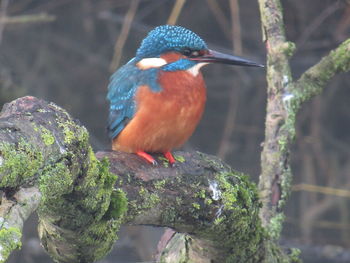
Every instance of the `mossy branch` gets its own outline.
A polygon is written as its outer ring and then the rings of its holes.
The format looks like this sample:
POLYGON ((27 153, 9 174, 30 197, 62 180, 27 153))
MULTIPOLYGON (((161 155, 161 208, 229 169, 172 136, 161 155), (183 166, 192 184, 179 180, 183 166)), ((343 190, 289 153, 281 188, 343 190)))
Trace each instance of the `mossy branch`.
POLYGON ((297 81, 293 81, 289 64, 289 59, 293 53, 295 48, 294 43, 287 41, 284 30, 282 6, 280 0, 259 0, 263 32, 263 38, 266 44, 267 56, 267 94, 268 98, 264 146, 261 156, 261 164, 262 170, 259 182, 259 187, 261 199, 263 206, 260 212, 260 216, 263 226, 267 228, 271 238, 278 239, 282 228, 282 223, 284 219, 284 215, 282 211, 291 190, 292 175, 289 162, 290 149, 295 137, 295 126, 296 116, 300 108, 302 103, 307 101, 322 91, 328 81, 338 73, 345 72, 350 70, 350 39, 344 42, 327 56, 326 56, 317 64, 306 71, 297 81))
POLYGON ((106 254, 117 239, 116 233, 122 217, 116 218, 109 215, 109 207, 116 176, 110 173, 106 161, 99 161, 95 158, 88 141, 88 134, 85 128, 77 121, 73 119, 63 110, 54 104, 50 104, 32 97, 24 97, 5 105, 0 115, 0 188, 3 194, 0 210, 0 262, 4 262, 13 250, 20 247, 20 240, 23 223, 30 214, 38 207, 37 211, 39 216, 39 232, 42 244, 52 257, 59 262, 92 262, 106 254))
MULTIPOLYGON (((178 257, 187 256, 172 262, 200 262, 204 258, 209 262, 263 262, 265 231, 261 228, 258 213, 260 206, 255 185, 244 175, 233 170, 216 157, 197 152, 190 153, 186 152, 176 152, 175 157, 178 161, 176 168, 170 168, 165 160, 158 160, 162 165, 158 167, 152 167, 137 156, 118 152, 97 152, 97 158, 108 157, 111 167, 111 171, 119 176, 116 188, 122 188, 127 195, 129 202, 126 222, 130 224, 143 224, 169 227, 180 233, 190 233, 170 244, 170 248, 181 246, 178 242, 186 242, 183 253, 175 253, 178 257), (194 247, 197 247, 195 255, 189 256, 194 247)), ((170 249, 165 249, 167 256, 162 255, 164 262, 170 262, 166 259, 170 249)))
POLYGON ((24 97, 5 105, 0 115, 0 187, 3 192, 2 202, 0 206, 0 262, 4 262, 13 250, 20 247, 20 241, 23 222, 35 209, 39 214, 39 234, 43 246, 56 262, 93 262, 105 255, 114 243, 117 237, 116 233, 121 222, 132 224, 145 224, 170 227, 183 234, 175 234, 164 245, 164 249, 160 255, 161 262, 193 262, 205 262, 209 259, 213 262, 268 262, 291 258, 280 247, 269 240, 265 230, 261 226, 258 214, 260 206, 255 185, 244 175, 233 170, 215 157, 199 153, 176 152, 175 155, 178 162, 176 167, 168 167, 168 163, 159 157, 160 166, 154 167, 146 163, 135 155, 116 152, 99 152, 96 158, 89 145, 87 131, 78 121, 71 118, 64 110, 53 104, 31 97, 24 97))
POLYGON ((281 224, 283 217, 281 210, 290 191, 290 185, 291 177, 289 159, 289 147, 294 138, 295 130, 294 126, 295 114, 290 110, 289 103, 290 96, 293 89, 293 84, 291 72, 288 61, 289 57, 293 54, 295 47, 293 43, 286 41, 283 22, 283 16, 281 4, 279 0, 259 0, 260 9, 263 31, 263 38, 266 44, 267 54, 267 100, 267 113, 265 125, 265 139, 263 149, 261 156, 261 167, 262 169, 259 184, 260 195, 263 206, 259 213, 264 227, 268 228, 268 231, 273 238, 278 239, 281 228, 281 224))
POLYGON ((292 93, 295 94, 295 104, 296 110, 303 102, 307 101, 317 94, 321 93, 323 89, 330 80, 337 74, 350 71, 350 39, 347 39, 335 49, 331 51, 328 55, 322 58, 321 61, 316 64, 303 73, 301 77, 296 81, 295 86, 295 91, 292 93))
POLYGON ((1 200, 0 211, 0 262, 4 262, 8 257, 13 250, 21 248, 21 241, 22 231, 24 223, 28 218, 37 208, 39 204, 41 195, 37 187, 33 186, 34 187, 22 188, 10 195, 4 195, 1 200))

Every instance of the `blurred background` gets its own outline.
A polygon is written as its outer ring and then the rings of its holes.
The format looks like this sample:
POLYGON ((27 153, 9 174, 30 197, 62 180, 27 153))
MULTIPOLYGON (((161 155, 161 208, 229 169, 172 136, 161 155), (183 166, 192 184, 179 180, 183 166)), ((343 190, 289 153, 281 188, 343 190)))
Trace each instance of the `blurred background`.
MULTIPOLYGON (((258 62, 265 62, 265 51, 261 36, 259 11, 257 1, 229 0, 98 0, 0 0, 0 105, 25 95, 31 95, 54 102, 64 108, 88 128, 92 145, 96 151, 110 148, 105 128, 108 105, 105 99, 109 77, 115 69, 133 57, 138 46, 149 30, 158 25, 174 22, 192 30, 201 36, 212 49, 243 56, 258 62)), ((337 255, 345 260, 339 262, 349 262, 350 240, 350 89, 350 73, 335 77, 325 90, 304 107, 298 117, 296 142, 293 148, 292 165, 294 176, 292 196, 285 210, 287 216, 283 232, 283 242, 302 248, 305 262, 335 262, 332 258, 337 255)), ((196 150, 219 156, 236 169, 250 174, 252 179, 257 182, 260 169, 260 154, 264 133, 264 123, 266 96, 265 70, 250 68, 238 68, 212 64, 203 70, 208 89, 208 101, 204 117, 190 141, 183 147, 187 150, 196 150)), ((282 0, 287 38, 297 44, 297 50, 291 61, 294 79, 350 36, 350 1, 324 0, 282 0)), ((152 262, 157 242, 163 229, 125 226, 120 233, 120 238, 111 254, 99 263, 120 262, 152 262)), ((22 250, 11 256, 10 263, 52 262, 40 246, 36 231, 36 217, 32 216, 25 226, 22 250)))

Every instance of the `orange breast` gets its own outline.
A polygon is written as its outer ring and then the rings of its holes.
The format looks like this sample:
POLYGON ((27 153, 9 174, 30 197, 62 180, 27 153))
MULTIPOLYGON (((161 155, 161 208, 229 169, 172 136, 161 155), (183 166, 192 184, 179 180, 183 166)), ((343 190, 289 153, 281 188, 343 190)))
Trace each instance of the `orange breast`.
POLYGON ((163 91, 156 93, 151 91, 146 85, 139 88, 135 98, 137 103, 137 110, 134 117, 117 137, 113 141, 113 149, 129 152, 135 152, 140 150, 148 152, 165 152, 181 146, 191 136, 197 125, 202 115, 204 109, 206 98, 206 91, 204 81, 201 73, 194 77, 193 75, 185 71, 179 71, 175 72, 161 72, 159 76, 159 81, 163 91))

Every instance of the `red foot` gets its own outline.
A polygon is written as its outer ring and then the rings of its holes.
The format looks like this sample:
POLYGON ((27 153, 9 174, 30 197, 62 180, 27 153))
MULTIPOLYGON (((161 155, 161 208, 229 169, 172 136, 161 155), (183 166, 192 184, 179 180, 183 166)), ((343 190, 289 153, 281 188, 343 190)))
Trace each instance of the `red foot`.
POLYGON ((157 161, 149 154, 145 153, 147 152, 141 151, 137 151, 136 154, 145 160, 149 163, 153 165, 157 165, 157 161))
POLYGON ((175 160, 171 152, 170 151, 166 151, 168 152, 163 153, 164 157, 168 160, 171 166, 173 166, 175 162, 175 160))

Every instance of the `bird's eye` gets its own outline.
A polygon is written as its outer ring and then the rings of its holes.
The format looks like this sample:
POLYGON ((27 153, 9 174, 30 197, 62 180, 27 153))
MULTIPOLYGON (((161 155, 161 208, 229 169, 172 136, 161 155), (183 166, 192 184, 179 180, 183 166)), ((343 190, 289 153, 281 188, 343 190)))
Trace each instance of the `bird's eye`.
POLYGON ((186 56, 190 56, 192 52, 190 49, 184 49, 182 52, 182 54, 186 56))
POLYGON ((183 50, 182 53, 184 55, 191 58, 200 56, 201 55, 200 51, 196 50, 192 50, 188 48, 187 48, 183 50))

